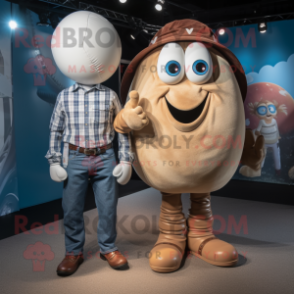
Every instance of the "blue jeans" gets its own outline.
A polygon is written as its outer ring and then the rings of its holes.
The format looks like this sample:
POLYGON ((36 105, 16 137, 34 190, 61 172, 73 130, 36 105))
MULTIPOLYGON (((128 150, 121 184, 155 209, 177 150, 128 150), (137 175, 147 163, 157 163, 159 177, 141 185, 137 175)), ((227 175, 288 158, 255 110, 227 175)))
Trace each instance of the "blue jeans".
POLYGON ((67 171, 68 177, 64 183, 62 205, 64 213, 65 243, 66 249, 66 253, 72 255, 77 255, 83 252, 83 248, 85 241, 85 232, 83 214, 86 193, 88 185, 88 179, 90 178, 94 193, 96 205, 98 209, 99 218, 97 231, 98 237, 98 243, 100 247, 100 252, 104 254, 117 250, 115 243, 117 234, 116 229, 117 210, 118 190, 116 180, 112 173, 116 164, 116 160, 113 148, 110 148, 103 154, 96 156, 88 156, 73 150, 69 150, 69 155, 67 171))

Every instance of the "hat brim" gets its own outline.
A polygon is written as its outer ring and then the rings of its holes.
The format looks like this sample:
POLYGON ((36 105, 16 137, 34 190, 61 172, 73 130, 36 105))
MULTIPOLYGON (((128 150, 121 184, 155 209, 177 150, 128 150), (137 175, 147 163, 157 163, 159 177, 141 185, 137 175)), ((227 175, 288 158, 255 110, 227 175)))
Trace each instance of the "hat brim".
POLYGON ((138 66, 145 56, 155 49, 166 44, 171 42, 190 41, 208 43, 208 47, 211 46, 221 53, 224 57, 229 63, 234 73, 240 88, 241 94, 244 103, 246 97, 247 91, 247 82, 245 74, 243 68, 241 64, 235 55, 226 47, 219 43, 205 37, 185 36, 174 38, 169 36, 165 38, 163 36, 159 41, 154 44, 149 46, 137 54, 134 58, 130 63, 127 68, 122 79, 121 90, 121 95, 122 103, 124 104, 126 100, 130 86, 138 66))

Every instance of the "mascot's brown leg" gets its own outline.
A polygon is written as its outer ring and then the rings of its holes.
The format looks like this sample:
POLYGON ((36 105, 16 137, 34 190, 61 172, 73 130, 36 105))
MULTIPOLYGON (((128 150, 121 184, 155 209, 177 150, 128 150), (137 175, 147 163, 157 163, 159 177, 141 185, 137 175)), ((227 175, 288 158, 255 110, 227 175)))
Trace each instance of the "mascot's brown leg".
POLYGON ((160 232, 159 237, 154 247, 150 253, 149 263, 152 270, 159 272, 171 272, 177 270, 180 266, 185 251, 186 243, 186 222, 185 217, 182 211, 181 194, 176 194, 162 193, 162 202, 159 223, 159 228, 160 232))
POLYGON ((188 222, 188 246, 191 251, 191 253, 209 263, 218 266, 232 266, 236 264, 238 260, 238 254, 235 248, 231 245, 215 237, 212 232, 213 219, 210 202, 210 193, 200 193, 202 194, 191 193, 190 200, 191 198, 191 207, 188 222))

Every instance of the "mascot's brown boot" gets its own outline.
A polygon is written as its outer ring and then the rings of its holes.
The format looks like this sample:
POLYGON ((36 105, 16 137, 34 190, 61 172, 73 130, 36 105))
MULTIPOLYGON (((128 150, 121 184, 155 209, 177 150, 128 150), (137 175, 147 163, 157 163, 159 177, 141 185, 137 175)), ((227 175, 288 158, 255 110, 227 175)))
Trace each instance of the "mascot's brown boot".
POLYGON ((190 197, 191 201, 191 207, 189 217, 187 221, 188 223, 188 246, 191 251, 191 253, 209 263, 218 266, 232 266, 236 264, 238 260, 238 254, 235 248, 231 245, 215 237, 212 232, 213 218, 210 203, 210 194, 206 193, 198 194, 192 192, 190 197))
POLYGON ((176 194, 162 193, 162 201, 159 225, 160 235, 154 247, 150 252, 149 261, 151 269, 157 272, 171 272, 176 270, 180 267, 186 247, 186 220, 182 211, 181 194, 176 194))

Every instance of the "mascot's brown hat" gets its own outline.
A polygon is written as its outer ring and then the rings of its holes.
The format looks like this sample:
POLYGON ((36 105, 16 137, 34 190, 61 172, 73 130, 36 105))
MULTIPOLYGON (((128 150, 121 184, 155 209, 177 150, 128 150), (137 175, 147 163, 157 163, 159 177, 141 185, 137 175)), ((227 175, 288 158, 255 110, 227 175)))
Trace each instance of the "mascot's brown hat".
POLYGON ((233 53, 227 48, 218 42, 215 34, 208 26, 198 21, 191 19, 175 20, 167 24, 158 31, 147 48, 138 53, 128 66, 122 80, 121 90, 122 102, 125 103, 129 88, 138 66, 144 57, 154 49, 170 42, 189 41, 201 42, 205 43, 207 47, 212 47, 219 51, 224 56, 231 66, 231 68, 234 73, 240 88, 243 100, 244 102, 247 91, 247 83, 244 71, 239 61, 233 53))

